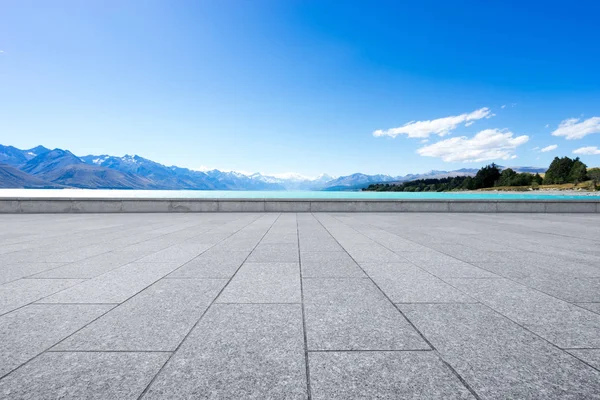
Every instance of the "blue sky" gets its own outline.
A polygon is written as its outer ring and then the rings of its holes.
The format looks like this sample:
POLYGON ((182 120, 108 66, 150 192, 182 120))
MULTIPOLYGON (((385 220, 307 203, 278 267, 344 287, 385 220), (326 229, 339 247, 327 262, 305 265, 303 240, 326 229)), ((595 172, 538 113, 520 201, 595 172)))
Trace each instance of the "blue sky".
POLYGON ((356 172, 400 174, 481 166, 492 161, 505 165, 547 166, 554 156, 571 155, 578 149, 587 165, 600 165, 600 123, 600 31, 597 26, 600 4, 596 1, 417 1, 314 1, 306 0, 132 1, 71 1, 3 0, 0 9, 0 143, 25 148, 37 145, 70 149, 76 154, 136 154, 170 165, 269 173, 296 172, 313 176, 323 172, 340 175, 356 172), (558 148, 543 152, 550 145, 558 148))

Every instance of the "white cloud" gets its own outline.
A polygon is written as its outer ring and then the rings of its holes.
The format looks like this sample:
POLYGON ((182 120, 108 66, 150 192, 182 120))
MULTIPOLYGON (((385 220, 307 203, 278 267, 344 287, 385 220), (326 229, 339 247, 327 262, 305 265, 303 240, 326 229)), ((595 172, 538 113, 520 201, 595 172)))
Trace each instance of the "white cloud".
POLYGON ((527 142, 530 138, 526 135, 514 137, 512 132, 495 129, 487 129, 477 133, 473 138, 461 137, 457 137, 444 140, 418 149, 417 153, 424 156, 441 158, 445 162, 478 162, 498 159, 507 160, 516 158, 514 151, 517 147, 527 142))
POLYGON ((541 149, 540 152, 549 152, 554 150, 558 148, 558 145, 550 145, 541 149))
POLYGON ((504 109, 506 106, 507 105, 503 105, 502 104, 501 109, 504 109))
POLYGON ((429 139, 424 139, 420 140, 420 143, 425 144, 423 143, 428 143, 429 141, 429 139))
POLYGON ((474 121, 469 121, 465 123, 465 127, 468 127, 474 124, 474 121))
POLYGON ((596 133, 600 133, 600 117, 592 117, 582 121, 578 118, 572 118, 564 120, 560 123, 558 128, 552 132, 552 136, 564 136, 567 140, 580 139, 590 134, 596 133))
POLYGON ((591 155, 600 155, 600 149, 596 146, 587 146, 589 147, 585 147, 579 148, 573 151, 574 154, 591 155))
POLYGON ((532 150, 537 151, 535 150, 539 150, 539 146, 537 146, 532 149, 532 150))
POLYGON ((373 136, 378 137, 385 136, 389 136, 393 138, 401 134, 405 134, 410 138, 427 138, 432 134, 436 134, 440 136, 448 135, 451 131, 457 128, 460 123, 467 123, 484 118, 490 118, 495 115, 491 113, 489 108, 485 107, 472 112, 432 120, 418 121, 411 121, 400 127, 383 130, 377 130, 373 132, 373 136))

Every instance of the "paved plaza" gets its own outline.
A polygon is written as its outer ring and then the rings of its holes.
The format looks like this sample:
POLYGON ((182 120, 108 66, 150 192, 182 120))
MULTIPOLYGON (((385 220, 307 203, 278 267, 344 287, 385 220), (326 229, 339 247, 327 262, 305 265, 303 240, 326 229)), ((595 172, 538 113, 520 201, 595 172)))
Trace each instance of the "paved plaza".
POLYGON ((0 398, 5 399, 405 399, 600 399, 600 214, 300 213, 200 213, 196 214, 109 214, 0 215, 0 398))

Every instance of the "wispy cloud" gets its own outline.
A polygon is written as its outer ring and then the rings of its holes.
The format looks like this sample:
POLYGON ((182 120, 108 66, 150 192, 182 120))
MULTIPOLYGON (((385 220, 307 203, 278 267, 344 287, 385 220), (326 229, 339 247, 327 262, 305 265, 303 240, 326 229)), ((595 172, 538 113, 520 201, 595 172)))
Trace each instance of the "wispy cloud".
POLYGON ((558 145, 550 145, 541 149, 540 152, 549 152, 554 150, 558 148, 558 145))
POLYGON ((5 51, 1 50, 0 49, 0 54, 5 54, 5 51))
POLYGON ((470 139, 464 136, 447 139, 418 149, 417 153, 423 156, 440 158, 444 161, 449 162, 478 162, 499 159, 507 160, 516 158, 514 151, 517 147, 527 142, 530 138, 525 135, 514 137, 512 132, 495 129, 487 129, 478 133, 470 139))
POLYGON ((494 116, 489 108, 485 107, 472 112, 432 120, 418 121, 411 121, 400 127, 383 130, 377 130, 372 133, 374 137, 389 136, 393 138, 399 135, 404 134, 411 138, 426 138, 433 134, 441 136, 447 135, 452 131, 457 128, 459 124, 471 122, 485 118, 490 118, 494 116))
POLYGON ((579 148, 573 151, 574 154, 589 155, 600 155, 600 149, 596 146, 587 146, 589 147, 585 147, 579 148))
POLYGON ((506 106, 507 105, 503 105, 502 104, 501 109, 504 109, 506 106))
POLYGON ((564 120, 560 123, 557 129, 552 132, 552 136, 561 136, 566 138, 567 140, 580 139, 590 134, 600 133, 600 117, 592 117, 582 121, 578 118, 572 118, 564 120))

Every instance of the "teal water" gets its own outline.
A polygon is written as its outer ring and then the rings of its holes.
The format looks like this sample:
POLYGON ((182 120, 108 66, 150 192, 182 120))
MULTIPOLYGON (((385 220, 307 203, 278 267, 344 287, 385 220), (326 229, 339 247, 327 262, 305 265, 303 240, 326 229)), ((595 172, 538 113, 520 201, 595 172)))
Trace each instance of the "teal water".
POLYGON ((398 199, 417 200, 421 199, 500 200, 517 200, 521 199, 536 200, 589 200, 600 201, 600 193, 583 193, 579 195, 569 194, 561 194, 561 192, 521 192, 517 193, 477 192, 423 192, 419 193, 389 192, 300 191, 217 191, 169 190, 100 190, 78 189, 0 189, 0 198, 4 197, 69 198, 196 198, 200 199, 204 198, 213 199, 217 198, 226 199, 358 199, 398 199))

